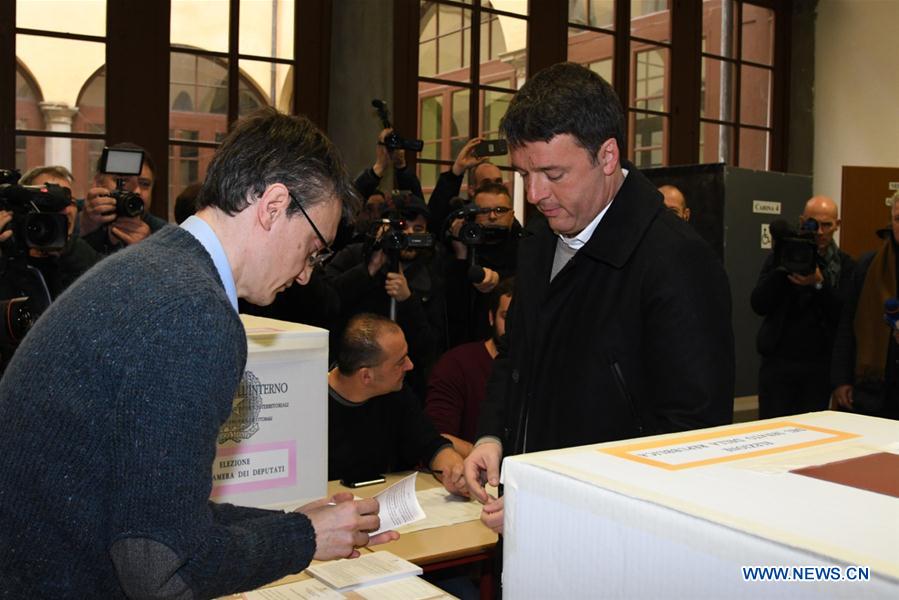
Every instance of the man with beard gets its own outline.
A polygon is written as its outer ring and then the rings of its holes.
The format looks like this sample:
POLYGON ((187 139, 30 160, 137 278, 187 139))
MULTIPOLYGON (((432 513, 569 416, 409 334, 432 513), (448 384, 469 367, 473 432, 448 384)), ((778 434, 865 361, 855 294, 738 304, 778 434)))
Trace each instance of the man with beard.
POLYGON ((487 181, 475 190, 472 204, 459 211, 463 217, 454 220, 450 228, 451 246, 454 260, 447 260, 447 302, 450 337, 450 348, 462 343, 482 340, 490 334, 491 325, 488 321, 489 295, 501 279, 513 276, 516 269, 518 244, 525 232, 515 217, 512 199, 507 188, 501 183, 487 181), (470 232, 476 232, 478 236, 473 238, 470 232))
POLYGON ((490 337, 484 341, 477 341, 459 345, 446 352, 435 365, 429 379, 425 407, 425 412, 443 436, 452 441, 457 452, 464 457, 469 454, 476 436, 480 406, 485 397, 487 384, 505 331, 506 314, 512 299, 514 279, 509 278, 501 281, 489 295, 490 303, 487 314, 492 328, 490 337))
POLYGON ((393 316, 408 340, 410 358, 417 368, 409 374, 407 381, 419 399, 423 398, 428 370, 446 346, 446 312, 442 278, 432 247, 418 247, 394 248, 392 242, 407 239, 433 243, 427 231, 429 212, 422 199, 412 194, 407 193, 394 198, 394 206, 382 215, 384 222, 380 230, 367 241, 349 245, 338 253, 325 269, 326 283, 336 291, 340 306, 340 314, 331 327, 331 357, 335 358, 338 341, 335 332, 343 331, 350 318, 361 313, 372 313, 384 316, 393 316))

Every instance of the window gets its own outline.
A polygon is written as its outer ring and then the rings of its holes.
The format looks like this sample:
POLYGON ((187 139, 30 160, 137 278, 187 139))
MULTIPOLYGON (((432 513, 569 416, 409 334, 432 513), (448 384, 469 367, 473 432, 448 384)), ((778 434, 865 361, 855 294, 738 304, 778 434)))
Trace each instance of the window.
MULTIPOLYGON (((417 160, 418 173, 425 191, 433 189, 440 172, 450 166, 465 143, 473 136, 497 137, 500 121, 514 92, 524 80, 526 71, 527 2, 520 0, 475 1, 467 3, 447 1, 420 1, 418 95, 419 119, 418 135, 426 143, 417 160), (477 24, 477 35, 472 34, 472 24, 477 24), (471 63, 472 56, 479 57, 477 62, 471 63)), ((495 163, 502 168, 508 165, 508 157, 496 157, 495 163)), ((507 180, 512 181, 511 170, 507 180)))
POLYGON ((16 168, 23 172, 37 166, 60 165, 69 169, 75 177, 74 197, 83 197, 90 184, 95 166, 92 152, 104 145, 105 125, 105 78, 103 70, 106 46, 105 33, 106 11, 105 1, 72 0, 64 3, 56 3, 51 11, 40 2, 16 2, 15 42, 16 46, 15 157, 16 168))
POLYGON ((170 35, 171 43, 169 104, 169 219, 173 221, 175 200, 182 190, 192 183, 202 181, 215 150, 228 131, 229 123, 267 104, 286 112, 292 112, 293 86, 294 1, 239 2, 237 46, 233 48, 229 45, 228 32, 232 9, 230 0, 207 0, 203 2, 172 0, 170 35), (199 21, 206 25, 203 36, 196 36, 196 25, 199 21), (237 106, 229 105, 233 94, 237 106))

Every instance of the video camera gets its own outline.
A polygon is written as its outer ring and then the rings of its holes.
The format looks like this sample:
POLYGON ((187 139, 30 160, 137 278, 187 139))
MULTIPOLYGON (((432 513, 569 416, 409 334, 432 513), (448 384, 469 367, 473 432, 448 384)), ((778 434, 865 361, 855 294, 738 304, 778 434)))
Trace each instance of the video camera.
POLYGON ((406 224, 406 220, 403 216, 393 215, 389 218, 384 218, 373 222, 371 234, 374 238, 371 246, 373 251, 382 250, 389 254, 408 249, 429 249, 434 247, 434 240, 432 234, 409 234, 404 231, 406 224), (379 237, 377 233, 385 225, 389 227, 379 237))
POLYGON ((464 222, 459 231, 457 239, 468 246, 474 246, 496 244, 501 242, 508 238, 510 232, 508 227, 483 225, 476 222, 477 215, 490 213, 491 208, 481 208, 472 202, 448 214, 443 231, 448 231, 454 220, 462 218, 464 222))
MULTIPOLYGON (((385 137, 384 143, 388 151, 392 151, 398 149, 409 150, 415 152, 420 152, 423 148, 424 144, 422 140, 406 139, 402 137, 394 131, 385 137)), ((377 99, 372 99, 371 105, 377 109, 378 115, 382 123, 382 127, 386 129, 392 127, 389 117, 389 112, 384 101, 377 99)))
POLYGON ((12 211, 13 217, 8 227, 13 231, 12 241, 6 243, 2 253, 10 257, 27 257, 30 248, 44 252, 63 250, 68 239, 68 218, 60 212, 72 203, 70 189, 54 184, 45 184, 33 186, 19 186, 20 173, 14 170, 0 170, 0 210, 12 211))
POLYGON ((141 172, 145 153, 141 150, 126 148, 115 148, 105 147, 102 154, 100 164, 100 172, 116 176, 116 189, 110 192, 110 196, 116 200, 116 216, 139 217, 143 214, 145 209, 143 200, 140 195, 124 189, 126 177, 139 176, 141 172))
POLYGON ((772 237, 775 267, 782 268, 789 273, 794 273, 800 275, 809 275, 815 272, 819 259, 815 237, 819 229, 818 221, 810 218, 802 222, 798 230, 782 219, 771 223, 770 232, 772 237))

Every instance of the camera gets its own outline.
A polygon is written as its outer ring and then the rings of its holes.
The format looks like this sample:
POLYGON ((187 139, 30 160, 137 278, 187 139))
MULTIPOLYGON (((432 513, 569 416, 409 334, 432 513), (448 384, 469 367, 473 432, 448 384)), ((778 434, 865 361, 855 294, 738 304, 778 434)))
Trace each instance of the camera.
POLYGON ((406 219, 395 214, 391 217, 375 221, 372 228, 372 235, 376 236, 378 231, 382 226, 387 225, 387 230, 373 240, 372 251, 382 250, 390 254, 409 249, 428 249, 434 247, 434 240, 432 234, 405 234, 406 219))
MULTIPOLYGON (((385 137, 384 144, 389 152, 398 149, 409 150, 415 152, 420 152, 423 148, 424 144, 422 140, 406 139, 402 137, 394 131, 385 137)), ((384 101, 377 99, 372 99, 372 106, 376 108, 378 115, 381 120, 383 128, 391 128, 388 109, 384 101)))
POLYGON ((476 222, 477 215, 489 213, 491 209, 478 207, 475 203, 470 203, 454 211, 447 216, 445 231, 447 231, 454 220, 462 218, 464 222, 460 228, 457 239, 468 246, 498 244, 509 237, 509 227, 483 225, 476 222))
POLYGON ((145 209, 143 200, 139 194, 124 190, 125 176, 140 176, 144 158, 144 151, 127 148, 113 148, 105 147, 101 156, 100 167, 101 172, 116 176, 116 189, 110 192, 110 196, 116 200, 116 216, 140 217, 145 209))
POLYGON ((27 256, 30 249, 41 251, 59 251, 64 248, 68 238, 68 218, 61 211, 72 203, 70 189, 54 184, 47 184, 32 186, 21 186, 17 184, 20 177, 19 172, 14 170, 0 170, 0 210, 12 211, 13 217, 9 227, 13 232, 12 240, 4 249, 4 253, 12 257, 27 256))
POLYGON ((803 221, 798 229, 791 226, 786 221, 780 220, 773 222, 770 227, 776 267, 784 269, 789 273, 794 273, 800 275, 808 275, 814 273, 818 264, 819 257, 817 252, 816 235, 819 229, 819 224, 814 218, 803 221))

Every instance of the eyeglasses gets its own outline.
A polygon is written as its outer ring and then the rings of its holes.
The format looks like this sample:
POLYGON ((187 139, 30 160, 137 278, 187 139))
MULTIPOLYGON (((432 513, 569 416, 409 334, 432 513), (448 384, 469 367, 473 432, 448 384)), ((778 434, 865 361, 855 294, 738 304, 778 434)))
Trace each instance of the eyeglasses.
POLYGON ((513 209, 509 207, 499 206, 494 207, 489 207, 481 208, 480 212, 484 214, 488 214, 492 213, 494 216, 499 217, 504 215, 512 211, 513 209))
POLYGON ((313 269, 321 266, 329 259, 333 256, 334 252, 326 240, 303 207, 301 203, 289 192, 290 199, 296 204, 321 242, 322 248, 308 255, 307 259, 308 263, 313 269))

